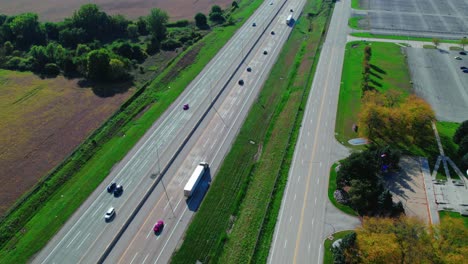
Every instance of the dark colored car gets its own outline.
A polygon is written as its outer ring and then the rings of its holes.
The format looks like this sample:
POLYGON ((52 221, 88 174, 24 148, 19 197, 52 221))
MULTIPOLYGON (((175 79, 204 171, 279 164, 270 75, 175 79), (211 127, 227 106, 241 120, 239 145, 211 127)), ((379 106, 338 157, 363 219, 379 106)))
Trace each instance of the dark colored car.
POLYGON ((239 85, 243 86, 241 85, 244 85, 244 81, 242 80, 243 79, 239 80, 238 84, 239 82, 239 85))
POLYGON ((468 54, 464 51, 460 51, 459 54, 462 55, 466 55, 468 54))
POLYGON ((110 193, 112 193, 116 187, 116 183, 114 182, 113 182, 107 187, 107 191, 110 193))
POLYGON ((262 53, 265 55, 269 54, 268 53, 266 50, 262 53))
POLYGON ((164 224, 163 220, 158 220, 153 229, 154 232, 157 233, 161 232, 164 226, 164 224))
POLYGON ((183 106, 183 110, 188 110, 189 108, 189 104, 184 104, 183 106))
POLYGON ((120 196, 122 194, 123 190, 123 186, 121 185, 117 185, 115 188, 114 192, 114 196, 120 196))
POLYGON ((468 73, 468 69, 466 69, 462 71, 465 73, 468 73))
POLYGON ((275 35, 275 32, 273 31, 271 31, 271 35, 275 35))
POLYGON ((252 71, 251 67, 249 67, 245 70, 247 70, 247 72, 251 72, 252 71))
POLYGON ((256 23, 253 23, 252 26, 255 27, 256 27, 256 23))
POLYGON ((468 69, 467 67, 463 66, 459 68, 462 70, 468 69))

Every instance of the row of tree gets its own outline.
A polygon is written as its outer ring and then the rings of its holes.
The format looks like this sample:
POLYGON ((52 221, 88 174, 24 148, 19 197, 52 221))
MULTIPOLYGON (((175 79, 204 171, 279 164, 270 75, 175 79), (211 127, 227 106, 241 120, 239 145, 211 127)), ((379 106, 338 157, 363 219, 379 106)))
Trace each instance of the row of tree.
POLYGON ((393 202, 391 192, 384 187, 383 174, 397 170, 401 154, 398 150, 387 147, 380 148, 372 145, 362 152, 352 153, 350 156, 340 162, 340 166, 337 173, 336 182, 337 188, 347 196, 346 202, 361 215, 379 215, 392 216, 399 215, 404 212, 402 204, 393 202))
MULTIPOLYGON (((186 20, 169 23, 169 15, 164 11, 156 8, 151 10, 149 15, 133 21, 128 20, 122 15, 109 15, 104 12, 95 4, 85 4, 70 17, 59 23, 47 22, 43 23, 39 22, 37 14, 28 13, 12 16, 0 15, 0 49, 0 68, 25 71, 31 70, 42 74, 55 75, 62 72, 66 75, 81 75, 93 80, 105 81, 126 79, 130 77, 129 71, 144 60, 147 56, 160 50, 173 50, 180 47, 191 45, 200 39, 203 35, 186 20)), ((213 6, 210 15, 210 20, 217 24, 225 22, 225 12, 218 6, 213 6)), ((195 18, 197 27, 205 30, 209 28, 206 16, 200 13, 195 18)), ((234 8, 238 3, 233 3, 234 8)))
POLYGON ((362 226, 352 233, 343 238, 339 246, 332 248, 333 255, 335 264, 371 263, 441 263, 454 264, 465 263, 468 258, 468 246, 466 238, 468 235, 468 230, 464 225, 461 219, 446 218, 442 220, 441 224, 432 226, 425 224, 418 219, 402 217, 396 219, 384 218, 370 218, 364 217, 362 226))
POLYGON ((459 146, 458 150, 458 154, 461 158, 461 165, 460 163, 463 172, 467 170, 468 170, 468 120, 464 121, 464 123, 463 121, 457 129, 453 137, 453 141, 459 146))
POLYGON ((367 45, 366 44, 364 51, 363 68, 361 85, 362 95, 364 95, 366 91, 372 90, 372 88, 369 84, 370 80, 370 74, 371 68, 370 64, 371 54, 372 56, 371 46, 367 45))

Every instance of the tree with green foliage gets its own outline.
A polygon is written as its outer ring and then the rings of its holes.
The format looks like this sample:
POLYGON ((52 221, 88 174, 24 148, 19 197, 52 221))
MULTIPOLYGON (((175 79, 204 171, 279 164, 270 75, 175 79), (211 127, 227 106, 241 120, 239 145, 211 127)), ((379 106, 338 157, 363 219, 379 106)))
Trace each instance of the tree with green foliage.
POLYGON ((215 5, 213 6, 212 7, 209 16, 210 21, 221 24, 222 23, 224 23, 226 19, 225 18, 223 14, 223 11, 220 6, 216 5, 215 5))
POLYGON ((233 1, 231 6, 233 6, 231 7, 235 9, 240 7, 239 6, 239 5, 237 1, 233 1))
POLYGON ((84 40, 89 39, 89 38, 87 34, 84 29, 80 28, 65 28, 59 32, 59 42, 64 46, 70 48, 74 48, 79 44, 87 41, 84 40))
POLYGON ((127 33, 128 37, 132 39, 136 39, 139 35, 138 31, 138 27, 137 25, 132 23, 127 26, 127 33))
POLYGON ((195 22, 196 26, 200 29, 207 29, 209 27, 207 21, 207 16, 202 13, 197 13, 195 16, 195 22))
POLYGON ((333 263, 336 264, 346 264, 351 262, 346 262, 347 258, 345 257, 349 255, 354 255, 354 253, 356 245, 356 234, 357 233, 353 232, 349 234, 348 234, 341 239, 341 241, 338 246, 332 247, 331 249, 333 256, 333 263))
POLYGON ((159 41, 162 41, 166 36, 167 30, 166 25, 168 21, 169 17, 167 13, 166 12, 162 10, 157 8, 152 8, 150 14, 147 18, 148 28, 153 37, 159 41))
POLYGON ((463 157, 464 155, 468 153, 468 135, 465 135, 460 141, 458 151, 459 156, 463 157))
POLYGON ((11 55, 14 50, 14 46, 13 45, 10 41, 6 41, 3 46, 5 54, 6 56, 11 55))
POLYGON ((106 80, 109 69, 110 56, 109 52, 105 49, 100 48, 102 49, 96 50, 94 50, 88 53, 87 60, 87 77, 92 80, 106 80))
POLYGON ((468 120, 464 120, 459 126, 455 132, 454 136, 453 137, 453 141, 457 144, 459 144, 461 142, 462 138, 468 135, 468 120))
POLYGON ((139 35, 144 36, 145 36, 149 34, 148 27, 147 19, 144 17, 139 17, 136 23, 137 27, 138 27, 138 31, 139 35))
POLYGON ((71 19, 73 27, 80 28, 86 32, 85 39, 81 39, 81 42, 85 41, 86 42, 93 39, 100 39, 105 36, 106 30, 110 22, 109 16, 105 12, 101 11, 99 7, 95 4, 86 4, 81 6, 79 10, 75 11, 71 19))
POLYGON ((434 44, 436 47, 437 49, 440 44, 440 39, 438 38, 432 38, 433 45, 434 44))
POLYGON ((113 81, 115 81, 125 79, 125 78, 127 74, 124 63, 118 59, 111 59, 109 63, 109 79, 113 81))
POLYGON ((40 45, 45 43, 45 30, 41 26, 38 20, 37 14, 29 13, 25 13, 15 16, 10 22, 6 21, 13 37, 11 40, 15 42, 15 46, 22 50, 27 49, 32 45, 40 45))
POLYGON ((466 37, 462 37, 464 38, 460 39, 460 45, 462 48, 463 50, 467 44, 468 46, 468 38, 466 37))

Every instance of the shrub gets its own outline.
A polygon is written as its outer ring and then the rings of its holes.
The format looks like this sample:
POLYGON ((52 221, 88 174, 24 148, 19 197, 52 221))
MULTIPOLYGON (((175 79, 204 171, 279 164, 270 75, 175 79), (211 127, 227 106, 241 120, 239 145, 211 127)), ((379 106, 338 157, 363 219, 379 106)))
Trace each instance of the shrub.
POLYGON ((182 46, 182 43, 180 41, 172 39, 167 39, 161 43, 161 48, 164 50, 174 50, 182 46))
POLYGON ((60 74, 60 68, 54 63, 49 63, 45 65, 44 70, 43 69, 44 74, 54 76, 58 76, 56 75, 60 74))

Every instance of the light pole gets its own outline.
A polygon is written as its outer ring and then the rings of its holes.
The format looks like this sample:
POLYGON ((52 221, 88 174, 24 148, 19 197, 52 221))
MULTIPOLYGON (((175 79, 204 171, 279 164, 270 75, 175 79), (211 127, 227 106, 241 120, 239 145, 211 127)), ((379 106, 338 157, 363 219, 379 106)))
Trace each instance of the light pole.
POLYGON ((161 177, 161 183, 163 187, 165 195, 168 201, 168 203, 170 207, 174 217, 175 217, 175 213, 171 203, 170 200, 169 196, 168 196, 166 188, 164 184, 163 179, 161 176, 161 168, 160 162, 159 149, 159 145, 156 149, 157 154, 158 166, 158 173, 159 177, 161 177))

